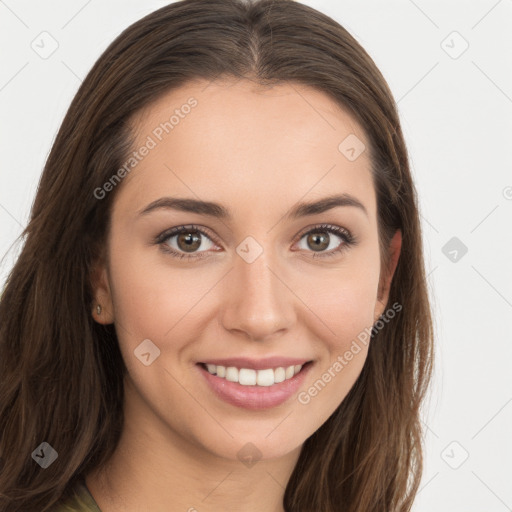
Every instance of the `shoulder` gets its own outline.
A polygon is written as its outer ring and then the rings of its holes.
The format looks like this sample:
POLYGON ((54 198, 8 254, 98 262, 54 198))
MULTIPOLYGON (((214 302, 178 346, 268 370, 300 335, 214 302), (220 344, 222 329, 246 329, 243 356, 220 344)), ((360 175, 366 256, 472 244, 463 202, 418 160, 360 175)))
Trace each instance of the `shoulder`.
POLYGON ((102 512, 87 488, 85 481, 81 478, 75 485, 73 489, 73 495, 69 498, 59 503, 52 508, 49 512, 102 512))

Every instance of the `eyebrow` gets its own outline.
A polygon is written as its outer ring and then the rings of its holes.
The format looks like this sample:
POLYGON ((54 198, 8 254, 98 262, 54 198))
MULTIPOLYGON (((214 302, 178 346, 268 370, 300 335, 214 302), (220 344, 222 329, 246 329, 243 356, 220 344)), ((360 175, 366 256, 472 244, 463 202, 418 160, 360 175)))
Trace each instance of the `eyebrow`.
MULTIPOLYGON (((139 215, 145 215, 159 209, 171 209, 179 211, 195 213, 200 215, 204 215, 226 220, 230 220, 232 216, 229 210, 220 204, 212 202, 199 200, 189 198, 163 197, 152 202, 139 212, 139 215)), ((316 215, 337 207, 342 207, 349 206, 358 208, 368 216, 368 213, 364 205, 355 197, 347 193, 338 195, 332 195, 313 202, 304 202, 296 204, 284 217, 292 220, 308 216, 316 215)))

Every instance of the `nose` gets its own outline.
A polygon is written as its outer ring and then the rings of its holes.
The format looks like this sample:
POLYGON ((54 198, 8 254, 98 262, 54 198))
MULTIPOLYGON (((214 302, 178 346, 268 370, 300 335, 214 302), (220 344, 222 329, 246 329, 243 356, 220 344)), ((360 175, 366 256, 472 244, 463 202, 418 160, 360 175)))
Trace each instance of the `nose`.
POLYGON ((265 250, 255 261, 249 263, 237 255, 234 261, 234 267, 229 274, 225 284, 223 306, 221 313, 221 321, 224 328, 234 334, 242 335, 253 341, 264 341, 276 335, 282 336, 292 326, 295 319, 294 302, 298 299, 287 285, 286 272, 280 271, 274 260, 267 257, 265 250))

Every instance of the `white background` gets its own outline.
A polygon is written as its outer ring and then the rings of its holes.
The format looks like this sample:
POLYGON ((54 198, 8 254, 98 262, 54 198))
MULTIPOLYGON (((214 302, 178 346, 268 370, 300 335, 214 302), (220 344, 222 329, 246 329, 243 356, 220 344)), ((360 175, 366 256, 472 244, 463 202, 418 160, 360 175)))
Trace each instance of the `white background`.
MULTIPOLYGON (((397 101, 419 195, 424 233, 424 248, 436 323, 437 367, 429 401, 424 412, 426 455, 424 476, 413 511, 505 512, 512 509, 512 356, 512 247, 511 238, 512 202, 512 0, 449 1, 397 0, 384 2, 324 0, 303 2, 335 18, 362 44, 382 71, 397 101), (453 236, 468 248, 466 255, 450 246, 441 251, 453 236)), ((60 123, 80 83, 100 54, 124 28, 168 1, 84 0, 39 1, 0 0, 0 43, 2 47, 0 71, 0 256, 6 254, 0 274, 3 283, 19 248, 7 252, 27 222, 39 177, 60 123), (30 47, 44 30, 58 42, 58 49, 45 60, 30 47)))

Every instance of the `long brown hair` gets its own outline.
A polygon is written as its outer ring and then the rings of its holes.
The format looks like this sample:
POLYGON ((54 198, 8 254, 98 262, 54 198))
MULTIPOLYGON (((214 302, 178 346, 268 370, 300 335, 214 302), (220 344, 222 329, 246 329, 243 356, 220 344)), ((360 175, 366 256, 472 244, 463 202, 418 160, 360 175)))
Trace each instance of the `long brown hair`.
POLYGON ((123 377, 126 370, 113 325, 103 326, 93 321, 91 275, 94 264, 103 254, 115 189, 99 201, 93 191, 107 182, 125 161, 134 139, 128 124, 133 115, 165 93, 195 79, 215 80, 220 77, 250 78, 260 84, 297 83, 318 89, 350 112, 368 136, 377 201, 382 267, 387 268, 388 243, 396 229, 402 230, 402 250, 391 285, 388 303, 402 305, 400 313, 372 336, 368 356, 359 378, 336 411, 305 443, 285 491, 284 507, 287 512, 409 512, 422 475, 422 431, 419 414, 433 368, 433 329, 424 266, 417 198, 395 103, 387 83, 368 54, 342 26, 324 14, 292 0, 181 0, 155 11, 124 30, 97 60, 74 98, 60 128, 43 171, 27 227, 22 234, 23 248, 9 275, 0 301, 0 425, 2 469, 0 473, 0 511, 48 510, 61 499, 67 498, 78 478, 107 462, 117 446, 123 422, 123 377), (47 469, 40 468, 31 455, 43 441, 52 446, 59 456, 47 469))

